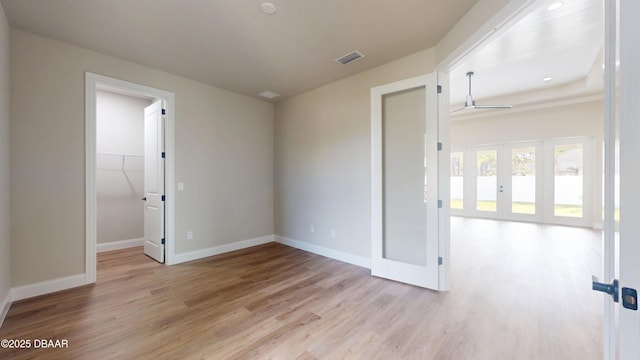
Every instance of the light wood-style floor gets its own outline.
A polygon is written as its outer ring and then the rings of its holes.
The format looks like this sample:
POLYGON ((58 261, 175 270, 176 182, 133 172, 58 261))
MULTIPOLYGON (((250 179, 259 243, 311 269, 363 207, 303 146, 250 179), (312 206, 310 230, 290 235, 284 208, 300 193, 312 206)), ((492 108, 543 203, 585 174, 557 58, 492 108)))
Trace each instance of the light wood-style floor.
POLYGON ((368 270, 277 244, 269 244, 170 267, 158 264, 144 256, 140 248, 98 254, 98 282, 93 285, 14 303, 0 331, 0 339, 69 339, 69 349, 10 350, 0 349, 0 359, 367 359, 602 359, 602 295, 590 291, 590 274, 600 274, 600 233, 586 229, 473 219, 452 218, 452 291, 440 293, 372 277, 368 270))

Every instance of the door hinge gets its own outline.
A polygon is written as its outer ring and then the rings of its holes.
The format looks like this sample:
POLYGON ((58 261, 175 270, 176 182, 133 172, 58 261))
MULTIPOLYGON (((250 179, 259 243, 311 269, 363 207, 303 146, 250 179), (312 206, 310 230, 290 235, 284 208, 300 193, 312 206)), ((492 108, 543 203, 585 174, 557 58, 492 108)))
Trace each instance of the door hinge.
POLYGON ((161 200, 162 201, 164 202, 165 200, 165 195, 162 195, 161 200))
POLYGON ((442 265, 443 263, 443 259, 442 257, 438 257, 438 265, 442 265))
POLYGON ((161 155, 162 158, 165 158, 165 152, 162 152, 161 155))
POLYGON ((437 149, 438 151, 442 151, 443 149, 443 144, 440 142, 438 142, 437 145, 437 149))
POLYGON ((161 112, 162 115, 166 115, 166 109, 162 109, 161 112))
POLYGON ((161 244, 164 245, 165 244, 165 240, 163 237, 161 240, 161 244))
POLYGON ((437 92, 438 94, 442 93, 442 87, 441 85, 437 85, 437 92))
POLYGON ((438 200, 438 208, 442 208, 443 206, 443 202, 442 200, 438 200))

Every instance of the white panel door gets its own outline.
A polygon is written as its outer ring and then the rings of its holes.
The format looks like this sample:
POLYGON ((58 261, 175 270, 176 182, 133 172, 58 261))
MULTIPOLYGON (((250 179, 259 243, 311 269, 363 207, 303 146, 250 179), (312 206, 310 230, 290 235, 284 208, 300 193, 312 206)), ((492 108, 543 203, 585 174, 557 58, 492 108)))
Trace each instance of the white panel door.
POLYGON ((164 146, 164 119, 162 101, 158 101, 145 108, 145 124, 144 129, 145 135, 144 186, 144 191, 145 195, 143 199, 145 201, 144 212, 144 253, 163 264, 164 260, 164 196, 165 192, 164 181, 164 160, 163 156, 164 146))
POLYGON ((438 209, 438 111, 437 74, 430 74, 377 87, 371 89, 372 158, 372 275, 437 290, 439 286, 438 209))
POLYGON ((621 292, 619 314, 619 359, 640 359, 640 313, 637 309, 637 298, 633 301, 630 292, 640 290, 640 160, 640 100, 640 43, 637 38, 640 33, 640 3, 636 0, 620 0, 620 68, 619 72, 620 128, 620 217, 619 274, 621 292), (627 303, 634 301, 636 310, 627 303))

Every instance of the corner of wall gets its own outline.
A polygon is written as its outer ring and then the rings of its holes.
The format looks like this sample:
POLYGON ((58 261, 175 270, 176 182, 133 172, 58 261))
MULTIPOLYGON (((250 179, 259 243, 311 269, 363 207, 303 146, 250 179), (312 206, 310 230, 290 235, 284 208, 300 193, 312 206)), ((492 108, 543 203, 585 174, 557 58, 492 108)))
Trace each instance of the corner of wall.
POLYGON ((1 328, 10 308, 12 301, 12 293, 13 292, 9 291, 6 296, 5 298, 0 301, 0 328, 1 328))
POLYGON ((307 242, 292 239, 277 235, 274 235, 274 241, 281 244, 319 255, 336 260, 347 263, 370 269, 371 267, 371 259, 345 252, 332 249, 327 247, 311 244, 307 242))
POLYGON ((0 3, 0 268, 0 327, 8 311, 11 301, 11 245, 10 198, 11 194, 10 187, 10 116, 10 85, 11 77, 10 54, 11 50, 10 37, 10 27, 4 9, 0 3))

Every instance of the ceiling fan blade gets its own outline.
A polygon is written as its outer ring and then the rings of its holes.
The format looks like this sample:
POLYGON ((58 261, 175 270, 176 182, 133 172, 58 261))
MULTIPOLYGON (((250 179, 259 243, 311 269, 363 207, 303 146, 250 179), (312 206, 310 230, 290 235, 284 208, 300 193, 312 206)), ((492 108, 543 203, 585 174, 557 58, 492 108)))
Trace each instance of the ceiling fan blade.
POLYGON ((450 114, 469 109, 473 109, 469 107, 463 107, 458 109, 457 109, 450 112, 450 114))
POLYGON ((471 86, 471 78, 474 74, 473 70, 466 73, 468 80, 468 90, 469 88, 468 94, 466 98, 465 105, 464 107, 457 110, 452 111, 451 113, 457 112, 463 110, 487 109, 508 109, 513 107, 510 105, 476 105, 472 95, 471 86))
POLYGON ((512 106, 510 105, 475 105, 474 109, 505 109, 512 108, 512 106))

